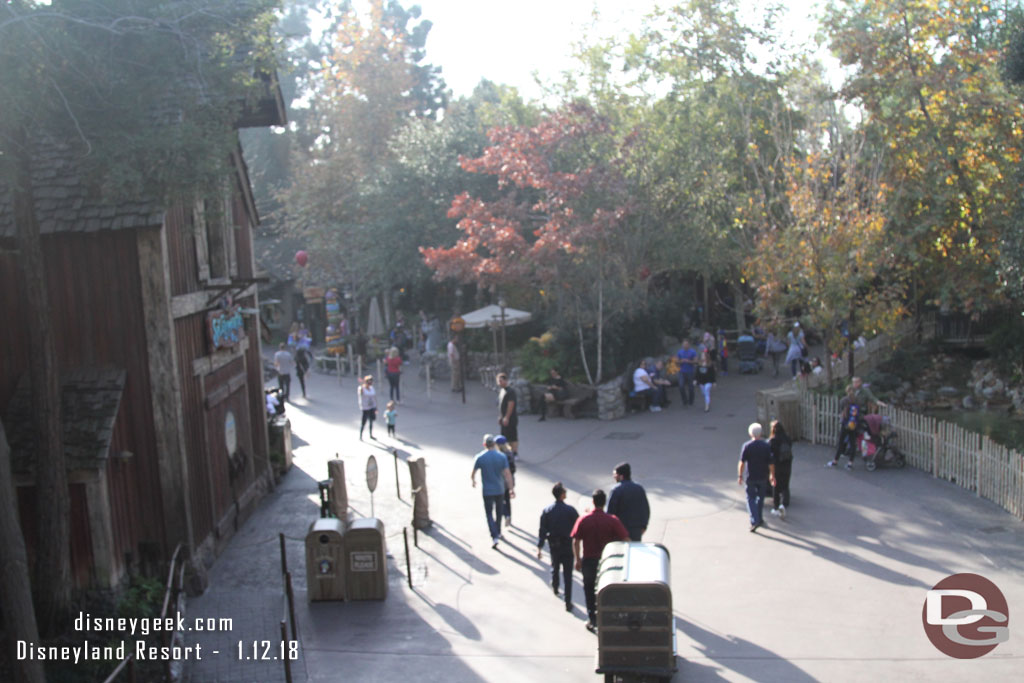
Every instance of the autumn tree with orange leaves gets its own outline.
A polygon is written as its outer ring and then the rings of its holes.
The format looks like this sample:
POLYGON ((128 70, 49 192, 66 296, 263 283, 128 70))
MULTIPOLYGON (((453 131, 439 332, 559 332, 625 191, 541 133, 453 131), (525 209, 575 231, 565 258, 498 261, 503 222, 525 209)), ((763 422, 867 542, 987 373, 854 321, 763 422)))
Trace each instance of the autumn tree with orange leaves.
POLYGON ((997 275, 1002 235, 1018 230, 1010 208, 1020 188, 1014 171, 1021 164, 1024 141, 1024 106, 1001 80, 1000 63, 1008 40, 1004 24, 1009 6, 977 0, 865 0, 832 5, 826 20, 834 51, 850 71, 841 95, 866 113, 862 128, 886 146, 886 181, 892 189, 887 202, 893 239, 901 251, 901 262, 929 303, 951 310, 975 312, 1000 303, 1003 292, 997 275))
MULTIPOLYGON (((864 152, 864 137, 851 134, 829 150, 818 148, 801 157, 795 154, 787 160, 786 217, 762 232, 754 255, 746 262, 745 273, 757 290, 759 311, 768 319, 780 319, 788 309, 799 308, 808 322, 822 334, 827 353, 838 350, 845 344, 840 330, 845 326, 851 339, 863 331, 880 332, 891 328, 904 314, 905 283, 896 268, 897 253, 887 235, 885 205, 891 191, 881 178, 880 164, 864 152)), ((831 375, 831 364, 825 364, 827 374, 831 375)))
POLYGON ((494 198, 484 199, 464 192, 453 200, 448 216, 457 219, 460 237, 452 247, 423 247, 420 251, 437 279, 450 278, 494 289, 526 284, 535 285, 557 301, 561 317, 574 325, 585 373, 592 384, 602 381, 604 330, 612 318, 625 312, 643 297, 655 250, 653 241, 639 233, 629 198, 628 181, 622 170, 626 146, 617 142, 607 121, 586 104, 574 103, 544 117, 538 125, 496 128, 489 132, 490 145, 480 158, 460 160, 464 171, 494 176, 498 188, 494 198))

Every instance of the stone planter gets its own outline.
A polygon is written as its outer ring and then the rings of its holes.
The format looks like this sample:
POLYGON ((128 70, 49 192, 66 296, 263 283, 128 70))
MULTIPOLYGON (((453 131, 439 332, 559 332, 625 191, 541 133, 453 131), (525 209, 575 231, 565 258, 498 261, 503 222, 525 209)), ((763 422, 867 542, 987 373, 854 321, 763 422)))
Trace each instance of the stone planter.
POLYGON ((597 396, 598 418, 602 420, 610 420, 619 419, 625 416, 627 412, 623 388, 624 386, 625 376, 619 376, 613 380, 597 387, 597 396))

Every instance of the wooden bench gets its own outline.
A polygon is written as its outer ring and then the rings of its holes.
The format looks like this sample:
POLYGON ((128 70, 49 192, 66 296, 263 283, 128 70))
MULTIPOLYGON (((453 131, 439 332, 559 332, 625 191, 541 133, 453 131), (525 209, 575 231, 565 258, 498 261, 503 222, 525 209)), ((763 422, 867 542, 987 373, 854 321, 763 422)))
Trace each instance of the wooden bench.
POLYGON ((548 404, 552 406, 556 409, 552 414, 560 411, 562 416, 568 419, 575 419, 576 417, 574 410, 582 403, 596 397, 596 389, 567 382, 566 387, 568 394, 565 399, 553 401, 548 404))

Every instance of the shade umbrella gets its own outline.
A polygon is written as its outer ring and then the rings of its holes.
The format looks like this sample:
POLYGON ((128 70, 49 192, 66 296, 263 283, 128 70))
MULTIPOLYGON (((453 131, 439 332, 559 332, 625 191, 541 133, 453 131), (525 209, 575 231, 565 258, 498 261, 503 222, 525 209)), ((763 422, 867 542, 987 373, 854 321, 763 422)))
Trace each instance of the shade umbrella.
POLYGON ((498 352, 496 331, 501 328, 502 334, 502 365, 506 365, 505 348, 504 328, 508 326, 528 322, 532 317, 531 313, 504 306, 492 304, 466 314, 462 316, 466 328, 478 328, 489 327, 492 331, 496 356, 498 352))
MULTIPOLYGON (((472 328, 494 327, 502 325, 502 307, 492 304, 461 316, 465 322, 465 327, 472 328)), ((512 308, 504 307, 504 324, 508 326, 528 322, 532 317, 531 313, 512 308)))
POLYGON ((387 330, 384 324, 378 300, 375 295, 371 300, 369 307, 368 321, 366 332, 369 337, 378 337, 386 335, 387 330))

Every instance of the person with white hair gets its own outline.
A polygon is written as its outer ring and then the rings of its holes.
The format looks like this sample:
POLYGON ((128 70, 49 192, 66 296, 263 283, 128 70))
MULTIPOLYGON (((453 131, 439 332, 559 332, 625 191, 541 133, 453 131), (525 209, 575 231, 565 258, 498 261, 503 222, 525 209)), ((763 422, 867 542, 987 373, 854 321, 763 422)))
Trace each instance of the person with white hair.
POLYGON ((738 465, 738 483, 742 486, 744 482, 744 469, 747 473, 746 483, 747 505, 750 524, 749 531, 753 532, 764 526, 763 513, 764 500, 769 484, 776 486, 775 469, 775 459, 770 444, 762 438, 762 426, 758 423, 751 423, 748 428, 749 441, 743 444, 738 465))

